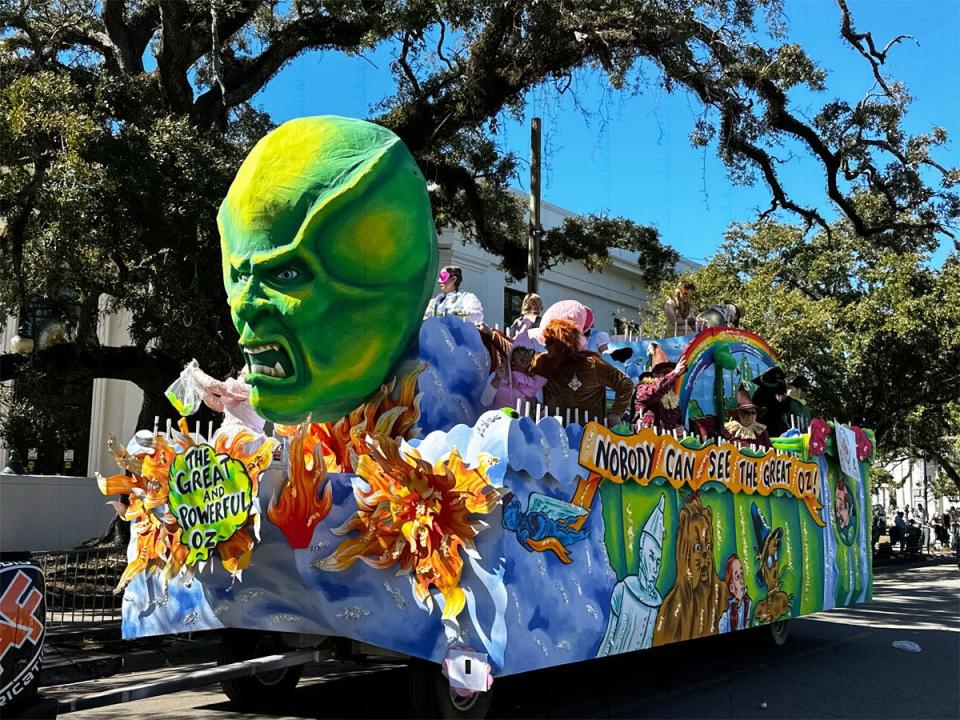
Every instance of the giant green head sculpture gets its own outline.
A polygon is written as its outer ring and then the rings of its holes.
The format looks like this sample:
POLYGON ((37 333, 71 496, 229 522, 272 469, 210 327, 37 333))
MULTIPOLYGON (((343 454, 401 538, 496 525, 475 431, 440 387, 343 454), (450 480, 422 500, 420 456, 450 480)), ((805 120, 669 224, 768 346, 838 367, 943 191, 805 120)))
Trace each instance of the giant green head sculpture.
POLYGON ((331 115, 288 121, 262 139, 245 159, 219 210, 224 280, 233 319, 247 364, 252 403, 260 415, 275 422, 296 423, 310 416, 316 421, 334 420, 353 409, 385 381, 417 331, 437 273, 437 242, 425 180, 409 152, 394 133, 371 123, 331 115))

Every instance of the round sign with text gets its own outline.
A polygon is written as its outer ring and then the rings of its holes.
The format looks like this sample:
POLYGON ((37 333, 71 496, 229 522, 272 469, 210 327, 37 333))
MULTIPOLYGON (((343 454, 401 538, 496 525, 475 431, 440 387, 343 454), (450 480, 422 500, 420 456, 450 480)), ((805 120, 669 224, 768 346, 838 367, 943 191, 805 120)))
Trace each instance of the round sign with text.
POLYGON ((234 534, 247 520, 252 503, 252 481, 243 463, 224 453, 218 454, 210 445, 202 444, 190 448, 174 458, 169 471, 169 497, 170 507, 181 529, 181 542, 188 548, 187 565, 208 559, 211 550, 234 534))

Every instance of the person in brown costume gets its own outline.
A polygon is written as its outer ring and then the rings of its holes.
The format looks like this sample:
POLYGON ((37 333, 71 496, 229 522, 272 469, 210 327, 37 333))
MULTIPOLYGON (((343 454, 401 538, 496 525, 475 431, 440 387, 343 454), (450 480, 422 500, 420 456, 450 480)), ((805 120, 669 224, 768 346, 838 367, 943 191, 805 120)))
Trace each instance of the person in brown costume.
POLYGON ((757 409, 747 391, 741 386, 736 393, 737 406, 731 413, 732 419, 726 422, 721 433, 722 438, 731 443, 740 447, 756 446, 766 448, 771 447, 770 437, 765 426, 757 422, 757 409))
POLYGON ((543 341, 547 351, 536 356, 530 372, 546 377, 547 383, 543 390, 545 403, 551 413, 558 407, 563 415, 569 409, 571 419, 579 415, 580 421, 605 419, 610 426, 618 423, 627 409, 633 389, 633 384, 629 377, 605 361, 596 353, 581 349, 581 330, 570 320, 556 319, 549 322, 543 331, 543 341), (615 398, 609 414, 605 409, 606 390, 609 386, 615 391, 615 398))

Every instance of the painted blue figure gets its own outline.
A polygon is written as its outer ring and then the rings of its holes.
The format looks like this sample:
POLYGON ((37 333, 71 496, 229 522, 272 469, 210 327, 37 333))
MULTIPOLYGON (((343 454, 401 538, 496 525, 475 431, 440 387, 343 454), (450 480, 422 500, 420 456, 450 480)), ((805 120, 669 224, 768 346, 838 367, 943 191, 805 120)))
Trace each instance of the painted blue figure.
POLYGON ((519 543, 529 552, 544 552, 551 549, 564 564, 571 564, 567 548, 589 536, 589 531, 571 527, 575 522, 589 513, 585 508, 538 493, 532 493, 528 501, 528 509, 525 513, 518 498, 512 494, 504 505, 503 518, 503 526, 514 533, 519 543))
POLYGON ((637 574, 628 576, 616 585, 611 596, 611 609, 606 632, 597 652, 598 657, 633 651, 652 647, 654 630, 658 613, 663 600, 656 586, 661 567, 663 549, 665 496, 661 495, 657 505, 647 518, 640 535, 637 574))

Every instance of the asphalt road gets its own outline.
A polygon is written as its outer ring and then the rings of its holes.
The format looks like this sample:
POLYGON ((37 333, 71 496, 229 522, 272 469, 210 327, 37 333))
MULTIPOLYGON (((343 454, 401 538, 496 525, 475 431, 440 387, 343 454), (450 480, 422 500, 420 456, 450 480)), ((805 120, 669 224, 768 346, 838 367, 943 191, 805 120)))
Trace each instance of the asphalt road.
MULTIPOLYGON (((763 629, 496 680, 491 715, 504 718, 911 718, 960 718, 960 574, 955 563, 927 567, 882 569, 876 574, 874 603, 822 614, 792 622, 792 633, 785 647, 775 647, 763 629), (892 646, 899 639, 919 644, 920 653, 905 652, 892 646)), ((411 716, 406 695, 407 674, 404 667, 353 668, 332 663, 313 668, 295 692, 268 713, 236 713, 216 687, 67 715, 71 718, 216 718, 223 720, 246 718, 370 718, 411 716)))

